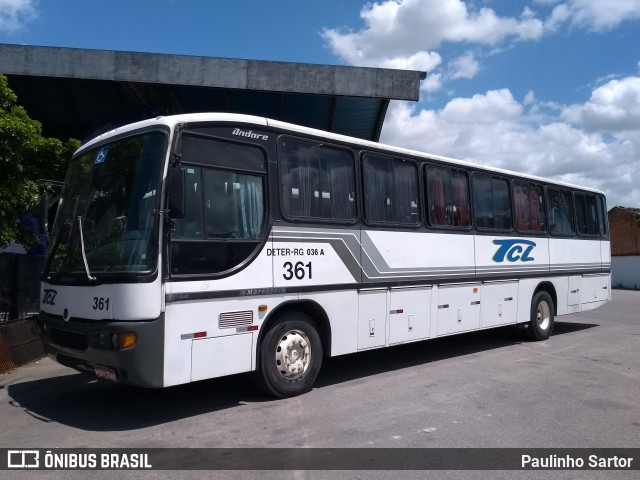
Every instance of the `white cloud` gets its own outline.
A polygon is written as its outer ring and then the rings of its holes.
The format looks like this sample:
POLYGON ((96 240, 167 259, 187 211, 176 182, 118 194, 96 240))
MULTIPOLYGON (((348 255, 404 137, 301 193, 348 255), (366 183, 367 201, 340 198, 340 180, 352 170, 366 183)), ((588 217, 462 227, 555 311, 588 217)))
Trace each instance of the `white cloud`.
POLYGON ((552 32, 558 29, 561 25, 565 23, 569 20, 571 16, 571 12, 569 8, 566 4, 562 4, 555 7, 549 17, 545 21, 545 30, 552 32))
MULTIPOLYGON (((394 102, 388 112, 381 138, 383 142, 506 169, 603 189, 609 197, 609 206, 617 205, 640 206, 640 186, 637 172, 640 172, 640 128, 622 128, 618 109, 622 102, 638 101, 636 88, 640 83, 640 76, 613 81, 594 90, 590 100, 583 105, 569 106, 556 112, 556 118, 537 115, 538 110, 548 110, 548 106, 537 102, 533 92, 528 92, 522 102, 517 101, 507 89, 495 90, 465 98, 454 98, 439 110, 423 109, 405 102, 394 102), (600 129, 593 128, 597 119, 600 123, 600 129)), ((625 119, 627 126, 638 118, 625 119)))
POLYGON ((567 4, 570 14, 572 24, 580 27, 584 27, 599 31, 608 30, 617 26, 624 21, 640 18, 640 0, 617 0, 613 1, 591 0, 569 0, 567 4))
POLYGON ((449 122, 459 124, 469 123, 476 124, 488 124, 493 125, 497 122, 519 118, 522 108, 514 99, 509 90, 505 89, 490 91, 483 95, 477 94, 470 98, 456 98, 450 101, 441 111, 441 115, 443 119, 449 122))
POLYGON ((365 5, 359 14, 365 23, 364 28, 357 32, 332 29, 324 29, 323 36, 335 54, 351 65, 370 66, 380 66, 390 58, 411 56, 416 52, 427 52, 445 42, 473 42, 492 46, 507 39, 524 40, 541 38, 544 30, 543 22, 536 18, 527 7, 520 18, 498 16, 492 9, 486 8, 471 10, 462 0, 388 0, 383 2, 365 5))
POLYGON ((536 100, 535 95, 536 94, 532 91, 528 91, 524 99, 524 100, 523 104, 527 106, 532 105, 534 105, 536 100))
POLYGON ((640 77, 628 77, 620 80, 612 80, 593 91, 590 100, 584 105, 568 107, 565 112, 565 119, 580 123, 586 131, 604 131, 613 132, 640 131, 640 77))
POLYGON ((435 52, 420 51, 410 56, 401 56, 385 59, 381 59, 377 62, 377 66, 384 68, 407 69, 411 70, 430 71, 434 70, 441 64, 442 60, 441 56, 435 52))
MULTIPOLYGON (((517 100, 509 89, 490 90, 463 98, 452 98, 442 107, 424 109, 424 104, 392 103, 387 114, 381 140, 396 145, 603 189, 609 196, 609 205, 640 206, 640 70, 634 77, 596 79, 599 86, 593 89, 589 100, 581 104, 565 105, 557 101, 540 101, 532 89, 517 100)), ((640 18, 640 0, 531 0, 531 8, 525 7, 518 17, 499 16, 493 9, 477 7, 488 2, 453 0, 382 0, 377 3, 368 3, 361 10, 362 28, 355 30, 324 29, 323 36, 333 52, 347 64, 425 70, 429 73, 420 86, 423 93, 448 89, 447 83, 454 80, 474 78, 483 67, 478 59, 523 41, 536 40, 565 28, 579 29, 600 32, 612 29, 626 21, 640 18), (454 45, 452 58, 448 58, 438 49, 445 43, 454 45), (461 56, 460 48, 469 51, 461 56)))
POLYGON ((467 53, 451 62, 451 70, 450 79, 456 79, 461 78, 470 79, 476 76, 480 69, 480 65, 472 53, 467 53))
POLYGON ((434 92, 438 91, 442 88, 443 82, 443 78, 441 73, 436 72, 434 73, 428 72, 425 80, 421 81, 420 88, 421 92, 434 92))
POLYGON ((435 50, 445 43, 472 43, 480 47, 491 47, 494 53, 500 51, 507 42, 537 40, 566 26, 596 31, 610 30, 625 21, 640 18, 640 0, 617 0, 606 2, 599 0, 533 0, 534 5, 547 13, 547 17, 542 19, 530 7, 524 7, 519 17, 501 16, 491 9, 475 7, 476 3, 459 0, 385 0, 378 3, 366 3, 359 14, 364 24, 359 30, 325 28, 322 35, 334 54, 350 65, 408 69, 428 71, 431 77, 422 87, 423 91, 435 91, 451 80, 474 78, 481 69, 479 62, 471 52, 448 62, 435 50), (440 72, 443 65, 448 65, 444 72, 440 72))
POLYGON ((36 17, 36 0, 0 0, 0 31, 4 31, 9 33, 13 33, 21 29, 24 25, 26 23, 32 20, 36 17))
POLYGON ((610 30, 623 22, 640 18, 640 0, 615 0, 611 1, 595 0, 569 0, 562 2, 555 1, 537 0, 536 3, 544 5, 558 3, 545 23, 545 29, 552 31, 558 28, 561 24, 566 23, 572 26, 600 32, 610 30))

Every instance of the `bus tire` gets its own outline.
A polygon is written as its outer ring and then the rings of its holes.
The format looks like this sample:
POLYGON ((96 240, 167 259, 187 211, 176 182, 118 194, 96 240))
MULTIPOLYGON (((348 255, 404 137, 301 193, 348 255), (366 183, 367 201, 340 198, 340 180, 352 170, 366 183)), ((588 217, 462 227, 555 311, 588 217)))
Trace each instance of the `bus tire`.
POLYGON ((532 300, 531 311, 531 316, 529 324, 526 330, 529 338, 536 341, 548 339, 552 333, 554 326, 554 305, 551 296, 545 291, 539 291, 534 296, 532 300))
POLYGON ((323 355, 322 343, 314 323, 308 316, 300 312, 287 312, 275 322, 266 333, 262 340, 258 354, 259 360, 259 368, 254 373, 254 381, 258 387, 266 393, 279 398, 293 397, 305 393, 311 389, 317 377, 321 366, 323 355))

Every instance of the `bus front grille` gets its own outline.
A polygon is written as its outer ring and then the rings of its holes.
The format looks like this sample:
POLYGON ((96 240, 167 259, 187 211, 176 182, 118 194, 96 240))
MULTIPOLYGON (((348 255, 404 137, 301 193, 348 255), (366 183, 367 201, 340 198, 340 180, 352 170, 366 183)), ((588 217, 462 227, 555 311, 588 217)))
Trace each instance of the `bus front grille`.
POLYGON ((57 329, 49 329, 49 335, 53 343, 59 346, 81 351, 87 350, 88 345, 88 339, 86 335, 75 332, 57 329))

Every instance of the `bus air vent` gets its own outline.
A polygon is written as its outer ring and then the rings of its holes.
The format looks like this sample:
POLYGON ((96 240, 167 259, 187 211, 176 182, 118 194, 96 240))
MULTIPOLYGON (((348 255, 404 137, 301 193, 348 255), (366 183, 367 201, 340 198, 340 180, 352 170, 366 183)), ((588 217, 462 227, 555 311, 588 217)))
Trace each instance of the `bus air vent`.
POLYGON ((253 324, 253 310, 248 310, 246 311, 228 312, 220 313, 219 318, 219 328, 234 328, 240 326, 245 326, 253 324))

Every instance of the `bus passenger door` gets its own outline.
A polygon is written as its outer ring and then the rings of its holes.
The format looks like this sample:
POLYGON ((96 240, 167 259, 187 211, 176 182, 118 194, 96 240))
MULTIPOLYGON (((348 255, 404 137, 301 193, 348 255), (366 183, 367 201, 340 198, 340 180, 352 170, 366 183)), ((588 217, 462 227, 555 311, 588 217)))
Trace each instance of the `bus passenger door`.
POLYGON ((381 347, 386 344, 387 299, 387 288, 373 288, 371 289, 363 289, 358 292, 358 304, 359 308, 358 321, 358 342, 357 346, 358 350, 381 347))

